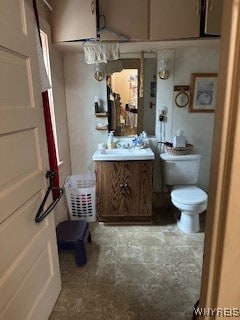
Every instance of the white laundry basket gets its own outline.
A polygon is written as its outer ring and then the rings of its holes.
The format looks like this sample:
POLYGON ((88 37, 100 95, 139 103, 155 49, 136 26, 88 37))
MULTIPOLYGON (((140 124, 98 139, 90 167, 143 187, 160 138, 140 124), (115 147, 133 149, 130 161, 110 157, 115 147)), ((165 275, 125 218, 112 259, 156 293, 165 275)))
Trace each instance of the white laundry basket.
POLYGON ((65 185, 64 185, 68 208, 69 212, 70 220, 84 220, 88 222, 92 222, 96 221, 96 180, 95 175, 91 174, 83 174, 81 175, 72 175, 66 178, 65 185))

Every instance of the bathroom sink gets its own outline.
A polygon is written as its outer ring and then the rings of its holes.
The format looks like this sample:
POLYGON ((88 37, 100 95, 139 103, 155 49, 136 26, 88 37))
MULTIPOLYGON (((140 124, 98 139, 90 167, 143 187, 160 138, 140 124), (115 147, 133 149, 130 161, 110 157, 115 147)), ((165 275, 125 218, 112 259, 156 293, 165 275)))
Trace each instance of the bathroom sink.
POLYGON ((156 157, 155 156, 151 148, 146 148, 142 149, 107 149, 103 151, 99 150, 95 151, 92 158, 95 161, 115 161, 136 160, 152 160, 156 157))

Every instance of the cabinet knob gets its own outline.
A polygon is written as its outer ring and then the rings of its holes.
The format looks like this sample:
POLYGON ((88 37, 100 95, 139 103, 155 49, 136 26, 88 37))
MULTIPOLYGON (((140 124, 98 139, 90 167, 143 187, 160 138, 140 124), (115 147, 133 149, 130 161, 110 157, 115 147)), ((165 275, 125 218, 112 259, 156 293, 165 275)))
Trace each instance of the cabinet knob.
POLYGON ((130 193, 129 187, 127 182, 126 184, 125 182, 124 187, 124 189, 127 195, 131 194, 130 193))
POLYGON ((211 11, 212 11, 213 7, 213 0, 209 0, 208 3, 208 10, 211 11))
POLYGON ((119 185, 121 193, 124 194, 129 194, 129 187, 127 183, 124 183, 119 185))
POLYGON ((121 184, 119 186, 120 188, 120 192, 123 196, 125 193, 125 191, 124 184, 121 184))
POLYGON ((95 12, 95 0, 92 0, 91 3, 91 10, 92 16, 95 12))

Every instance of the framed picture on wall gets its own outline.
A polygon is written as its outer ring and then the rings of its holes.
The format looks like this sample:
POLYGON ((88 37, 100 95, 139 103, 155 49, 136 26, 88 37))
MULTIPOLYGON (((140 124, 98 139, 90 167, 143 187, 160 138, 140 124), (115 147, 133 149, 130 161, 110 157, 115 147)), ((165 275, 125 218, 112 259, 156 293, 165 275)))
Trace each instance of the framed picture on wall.
POLYGON ((189 112, 213 112, 215 111, 216 103, 217 81, 217 73, 194 73, 191 75, 190 94, 191 97, 189 107, 189 112))

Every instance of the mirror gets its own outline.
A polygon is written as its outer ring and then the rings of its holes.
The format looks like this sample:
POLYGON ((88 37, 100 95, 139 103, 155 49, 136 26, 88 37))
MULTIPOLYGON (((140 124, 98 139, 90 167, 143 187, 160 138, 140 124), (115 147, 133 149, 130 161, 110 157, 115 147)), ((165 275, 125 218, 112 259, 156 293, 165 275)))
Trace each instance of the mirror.
POLYGON ((116 136, 126 136, 138 134, 144 130, 149 135, 155 135, 156 102, 156 85, 157 63, 156 54, 145 54, 144 61, 143 97, 140 97, 140 83, 141 65, 140 58, 123 58, 119 60, 106 63, 107 94, 108 104, 108 112, 109 130, 114 131, 116 136))

